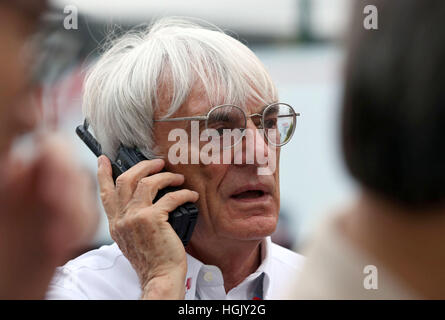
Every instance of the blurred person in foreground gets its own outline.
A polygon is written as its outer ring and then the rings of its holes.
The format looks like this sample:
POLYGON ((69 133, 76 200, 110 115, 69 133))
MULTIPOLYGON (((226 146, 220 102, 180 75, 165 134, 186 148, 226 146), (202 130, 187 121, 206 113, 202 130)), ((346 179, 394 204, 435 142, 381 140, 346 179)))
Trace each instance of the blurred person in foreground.
POLYGON ((84 112, 107 156, 114 159, 119 146, 136 147, 148 158, 164 158, 140 162, 118 177, 115 185, 112 179, 110 161, 104 155, 99 158, 98 176, 103 204, 108 216, 111 235, 115 243, 87 253, 67 263, 57 274, 47 296, 51 299, 274 299, 281 297, 283 286, 297 274, 303 259, 298 254, 271 242, 270 237, 277 225, 280 204, 279 181, 279 150, 292 136, 296 123, 296 114, 290 105, 279 103, 276 88, 261 62, 245 45, 217 29, 179 18, 165 18, 156 22, 147 30, 129 33, 113 43, 92 68, 85 83, 84 112), (210 142, 229 151, 229 163, 221 163, 222 148, 212 149, 212 155, 218 157, 219 161, 173 164, 171 149, 179 143, 185 148, 185 163, 196 152, 204 151, 202 139, 197 144, 168 137, 180 128, 188 137, 213 132, 210 142), (168 213, 185 202, 196 202, 199 209, 196 227, 186 249, 167 220, 168 213), (250 151, 266 156, 277 153, 268 164, 277 169, 265 174, 258 174, 267 166, 256 158, 250 162, 244 161, 248 158, 246 142, 250 136, 250 151), (183 186, 182 190, 168 193, 153 204, 153 200, 159 189, 169 186, 183 186), (245 134, 235 141, 230 138, 233 129, 242 129, 245 134), (240 163, 233 162, 234 154, 243 156, 240 163), (275 128, 280 128, 280 134, 273 134, 275 128), (260 129, 269 130, 263 135, 260 129))
POLYGON ((33 86, 30 74, 33 53, 27 44, 30 38, 37 29, 42 14, 46 8, 46 1, 18 1, 0 1, 0 39, 2 46, 0 53, 0 220, 0 299, 40 299, 44 297, 49 282, 57 265, 61 264, 76 252, 88 246, 98 221, 98 213, 93 192, 93 187, 87 176, 78 170, 66 150, 66 144, 58 138, 46 135, 40 137, 34 146, 36 150, 34 157, 24 160, 12 152, 12 145, 18 136, 33 129, 39 120, 39 111, 31 101, 33 86))
POLYGON ((361 195, 350 208, 328 219, 307 250, 307 262, 297 282, 291 284, 290 298, 319 299, 409 299, 422 298, 445 299, 445 150, 443 143, 445 136, 445 91, 443 87, 445 80, 445 2, 440 0, 422 1, 410 0, 359 2, 353 21, 353 35, 347 64, 343 111, 342 136, 345 159, 348 169, 361 186, 361 195), (363 5, 374 4, 378 10, 378 30, 364 30, 363 25, 363 5))

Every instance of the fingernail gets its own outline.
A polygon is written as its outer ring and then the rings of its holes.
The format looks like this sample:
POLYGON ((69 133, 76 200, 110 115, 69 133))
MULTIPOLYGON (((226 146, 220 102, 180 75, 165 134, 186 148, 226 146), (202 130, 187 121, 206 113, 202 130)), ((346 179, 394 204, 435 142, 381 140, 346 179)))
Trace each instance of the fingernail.
POLYGON ((98 167, 100 168, 103 162, 102 156, 101 155, 98 159, 98 167))

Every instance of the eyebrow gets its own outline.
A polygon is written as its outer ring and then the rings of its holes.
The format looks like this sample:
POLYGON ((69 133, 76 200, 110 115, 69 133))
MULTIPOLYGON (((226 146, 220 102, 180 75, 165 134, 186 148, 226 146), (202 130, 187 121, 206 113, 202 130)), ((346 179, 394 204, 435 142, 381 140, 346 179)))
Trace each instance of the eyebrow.
MULTIPOLYGON (((211 109, 208 111, 207 111, 205 115, 188 116, 184 117, 177 117, 161 119, 156 119, 152 121, 156 122, 171 122, 189 120, 205 121, 207 119, 208 113, 209 113, 211 109)), ((260 112, 258 113, 256 112, 251 114, 262 114, 267 107, 278 102, 272 102, 272 103, 265 105, 263 105, 260 112)), ((245 110, 240 107, 244 112, 246 112, 245 110)))
POLYGON ((152 121, 157 122, 169 122, 176 121, 191 120, 195 120, 202 121, 206 120, 207 116, 207 115, 202 116, 195 116, 179 117, 160 119, 155 119, 152 121))

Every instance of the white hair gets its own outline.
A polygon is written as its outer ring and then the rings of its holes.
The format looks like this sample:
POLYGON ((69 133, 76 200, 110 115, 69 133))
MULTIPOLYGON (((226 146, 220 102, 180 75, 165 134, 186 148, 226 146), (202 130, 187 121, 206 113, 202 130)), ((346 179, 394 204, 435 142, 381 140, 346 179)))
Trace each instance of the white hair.
POLYGON ((253 100, 267 105, 277 100, 277 91, 269 75, 262 64, 252 51, 240 42, 216 28, 205 27, 187 20, 176 18, 163 18, 144 31, 128 33, 113 43, 90 69, 87 75, 84 87, 83 104, 83 112, 92 127, 104 153, 113 159, 121 142, 124 146, 137 147, 146 156, 150 158, 156 157, 156 151, 153 139, 153 121, 154 113, 160 106, 161 98, 167 96, 169 104, 165 117, 171 116, 185 103, 195 85, 201 85, 209 102, 209 110, 212 106, 228 103, 243 107, 248 102, 253 100))

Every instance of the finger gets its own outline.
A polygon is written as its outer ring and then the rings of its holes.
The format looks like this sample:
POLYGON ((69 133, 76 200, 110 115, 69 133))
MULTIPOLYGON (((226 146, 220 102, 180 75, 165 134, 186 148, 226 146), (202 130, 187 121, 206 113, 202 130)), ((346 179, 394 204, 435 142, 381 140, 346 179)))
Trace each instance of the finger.
POLYGON ((169 172, 162 172, 139 180, 139 182, 133 195, 133 201, 137 202, 143 205, 151 205, 158 191, 168 186, 177 186, 181 185, 184 181, 184 176, 180 174, 177 174, 169 172))
POLYGON ((164 164, 164 160, 160 159, 156 159, 152 160, 145 160, 138 163, 122 174, 116 179, 116 191, 119 198, 119 201, 122 208, 126 206, 126 205, 131 199, 138 183, 141 179, 149 175, 159 172, 163 168, 164 164))
POLYGON ((168 213, 172 211, 179 206, 187 202, 196 202, 199 198, 199 194, 194 191, 186 189, 181 190, 167 193, 154 204, 153 207, 168 215, 168 213))
POLYGON ((98 159, 98 166, 97 177, 99 185, 101 199, 108 217, 108 218, 112 218, 111 215, 114 215, 115 209, 113 208, 109 208, 111 202, 112 203, 115 191, 115 188, 112 176, 112 170, 110 160, 106 156, 102 155, 98 159))

